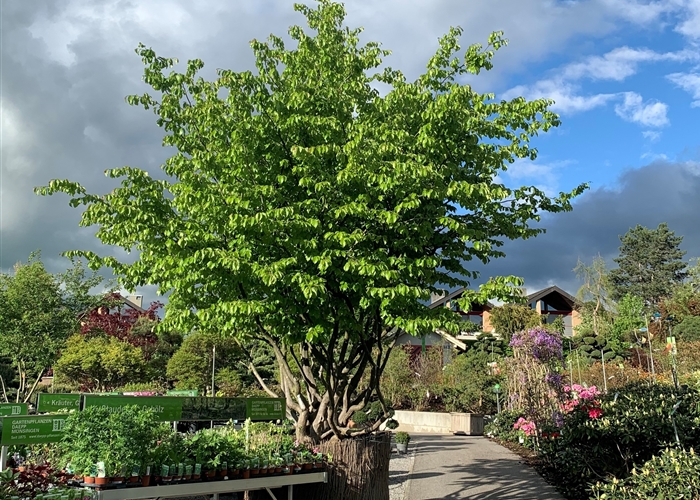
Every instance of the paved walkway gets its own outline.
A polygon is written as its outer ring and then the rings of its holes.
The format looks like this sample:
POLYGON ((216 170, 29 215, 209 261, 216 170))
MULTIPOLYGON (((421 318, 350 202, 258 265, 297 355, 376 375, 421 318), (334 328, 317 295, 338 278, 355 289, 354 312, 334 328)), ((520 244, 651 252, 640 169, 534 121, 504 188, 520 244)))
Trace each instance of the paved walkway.
POLYGON ((411 447, 415 447, 415 459, 406 490, 405 500, 446 499, 463 499, 494 500, 499 499, 522 500, 559 500, 563 498, 519 457, 507 449, 483 437, 442 435, 412 434, 411 447))

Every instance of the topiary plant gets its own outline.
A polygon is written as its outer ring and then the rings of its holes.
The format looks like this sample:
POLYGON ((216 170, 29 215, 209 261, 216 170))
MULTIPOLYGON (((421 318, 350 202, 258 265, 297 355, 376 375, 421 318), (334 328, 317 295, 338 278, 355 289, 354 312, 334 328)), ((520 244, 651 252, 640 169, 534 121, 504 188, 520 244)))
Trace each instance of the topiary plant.
POLYGON ((677 340, 690 341, 695 341, 700 340, 700 316, 687 316, 673 329, 673 333, 677 340))

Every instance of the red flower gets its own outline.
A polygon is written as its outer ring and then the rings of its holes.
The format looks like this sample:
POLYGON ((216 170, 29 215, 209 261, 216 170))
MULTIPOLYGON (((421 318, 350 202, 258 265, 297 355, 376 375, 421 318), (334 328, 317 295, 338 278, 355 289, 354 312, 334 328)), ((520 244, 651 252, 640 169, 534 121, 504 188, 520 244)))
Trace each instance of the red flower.
POLYGON ((603 413, 602 409, 598 408, 591 408, 588 412, 589 417, 593 419, 596 419, 600 417, 603 413))

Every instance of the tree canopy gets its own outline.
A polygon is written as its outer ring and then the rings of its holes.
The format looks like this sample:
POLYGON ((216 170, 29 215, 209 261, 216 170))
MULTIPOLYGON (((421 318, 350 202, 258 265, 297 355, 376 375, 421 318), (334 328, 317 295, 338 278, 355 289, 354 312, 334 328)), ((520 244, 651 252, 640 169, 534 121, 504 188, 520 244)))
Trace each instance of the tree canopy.
POLYGON ((18 377, 16 401, 28 400, 45 370, 51 367, 66 339, 76 329, 76 320, 71 310, 64 302, 63 293, 60 288, 60 279, 47 272, 38 253, 33 253, 26 263, 17 263, 12 274, 0 274, 0 354, 10 359, 18 377))
POLYGON ((77 385, 81 391, 104 391, 113 390, 132 382, 141 382, 147 368, 140 348, 113 337, 104 335, 88 337, 78 334, 69 338, 67 344, 55 366, 55 375, 60 385, 77 385))
MULTIPOLYGON (((393 339, 400 330, 419 336, 438 327, 457 332, 460 320, 445 308, 430 309, 422 303, 442 287, 466 286, 478 275, 468 267, 473 260, 485 262, 504 255, 500 248, 505 240, 532 237, 544 230, 535 223, 543 212, 569 211, 572 198, 586 189, 584 185, 552 199, 535 187, 508 188, 496 179, 517 158, 534 159, 538 152, 528 143, 531 137, 560 124, 547 99, 498 101, 493 94, 478 94, 463 79, 491 68, 493 53, 507 43, 499 32, 489 36, 487 48, 474 44, 461 54, 457 27, 443 37, 425 72, 413 82, 393 68, 379 69, 389 52, 373 41, 361 46, 358 29, 345 28, 343 5, 323 0, 315 7, 295 6, 306 18, 308 29, 293 25, 288 31, 294 46, 288 49, 280 36, 271 35, 267 42, 252 40, 256 71, 219 70, 212 82, 197 76, 204 62, 189 60, 183 73, 172 70, 177 61, 159 56, 143 45, 136 50, 145 64, 144 80, 156 93, 128 97, 128 103, 152 110, 165 133, 163 144, 178 151, 162 165, 166 177, 155 178, 134 166, 107 170, 108 177, 123 179, 120 187, 105 195, 90 194, 78 183, 60 179, 36 190, 41 194, 68 193, 71 206, 86 205, 80 225, 98 225, 97 236, 104 244, 139 252, 134 262, 84 251, 68 252, 86 257, 92 267, 109 266, 127 289, 156 283, 161 293, 171 292, 164 323, 188 332, 191 328, 265 340, 275 351, 284 397, 300 438, 350 435, 349 418, 375 398, 383 399, 378 385, 393 339)), ((465 302, 510 298, 515 277, 496 277, 473 294, 465 294, 465 302)))
POLYGON ((614 260, 619 267, 610 271, 611 291, 614 299, 618 299, 628 294, 642 298, 647 306, 656 306, 663 299, 671 296, 675 287, 688 277, 687 264, 681 260, 686 252, 679 248, 683 238, 670 231, 666 223, 661 223, 655 230, 638 225, 631 229, 621 238, 620 256, 614 260))

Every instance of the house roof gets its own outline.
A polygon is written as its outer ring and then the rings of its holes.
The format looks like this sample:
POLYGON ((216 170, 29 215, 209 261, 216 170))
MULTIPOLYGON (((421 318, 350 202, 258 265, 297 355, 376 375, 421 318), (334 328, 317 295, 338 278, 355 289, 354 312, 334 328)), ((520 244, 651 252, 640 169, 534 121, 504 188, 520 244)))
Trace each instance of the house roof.
POLYGON ((122 296, 122 298, 124 305, 133 309, 141 313, 144 313, 148 311, 134 303, 128 298, 122 296))
POLYGON ((559 294, 568 304, 572 308, 576 306, 578 302, 576 298, 562 289, 557 286, 551 286, 545 289, 532 293, 527 296, 527 303, 530 304, 539 300, 541 300, 553 293, 559 294))
MULTIPOLYGON (((436 300, 429 305, 429 308, 433 309, 439 305, 444 305, 446 302, 459 297, 463 294, 466 288, 462 287, 452 292, 447 295, 436 300)), ((487 302, 482 305, 490 309, 494 307, 493 303, 487 302)))
POLYGON ((453 336, 448 333, 441 330, 436 330, 435 333, 439 335, 443 339, 450 343, 456 347, 462 350, 467 350, 467 345, 463 342, 457 339, 453 336))

